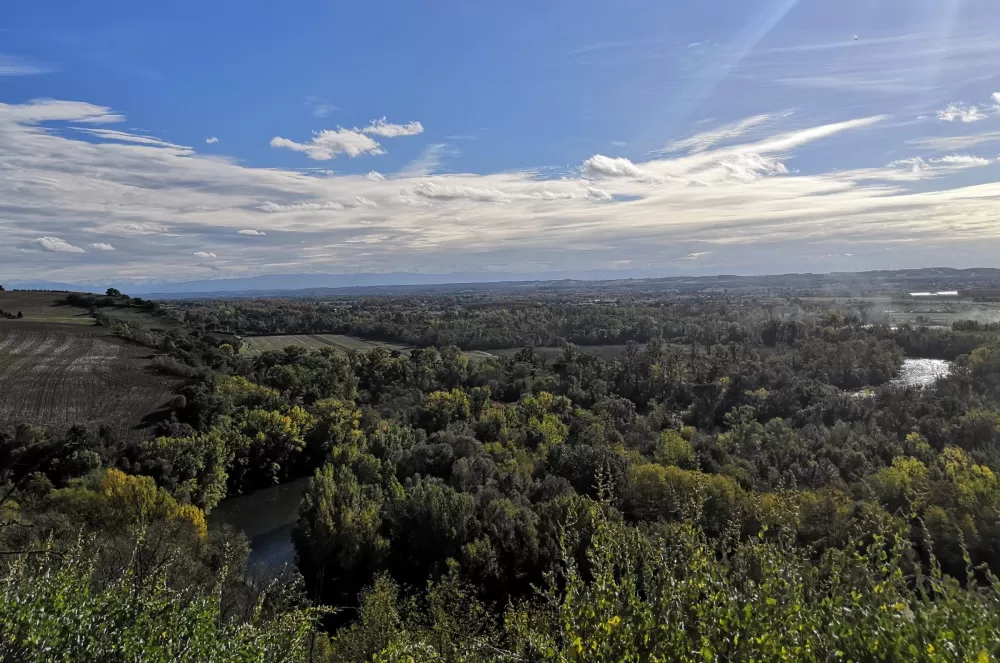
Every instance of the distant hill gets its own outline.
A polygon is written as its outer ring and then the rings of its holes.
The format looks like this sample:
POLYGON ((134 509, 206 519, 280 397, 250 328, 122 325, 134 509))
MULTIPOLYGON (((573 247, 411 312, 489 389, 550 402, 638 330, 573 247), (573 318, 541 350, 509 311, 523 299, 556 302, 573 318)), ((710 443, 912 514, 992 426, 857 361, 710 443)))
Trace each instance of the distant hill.
POLYGON ((980 268, 961 270, 949 268, 929 268, 925 269, 819 274, 681 276, 652 278, 576 279, 538 279, 479 281, 461 281, 445 280, 449 275, 420 275, 428 280, 424 283, 392 283, 394 275, 382 275, 378 278, 345 278, 348 283, 337 286, 324 286, 316 283, 303 287, 293 287, 300 277, 291 277, 285 288, 255 288, 253 279, 197 282, 198 287, 214 286, 214 290, 185 290, 186 284, 176 284, 176 290, 140 294, 153 298, 287 296, 307 297, 396 294, 509 292, 518 290, 536 292, 578 290, 590 287, 602 291, 617 291, 622 293, 656 291, 693 293, 706 291, 769 292, 776 294, 800 294, 807 292, 832 296, 857 296, 876 293, 957 290, 965 295, 1000 290, 1000 269, 980 268))
POLYGON ((433 292, 489 291, 517 289, 545 290, 578 289, 588 283, 595 287, 625 290, 647 289, 690 292, 709 290, 783 289, 818 290, 846 295, 866 292, 981 289, 1000 289, 1000 270, 989 268, 956 269, 950 268, 917 269, 817 274, 670 276, 648 272, 591 271, 523 274, 450 273, 426 274, 403 272, 379 274, 297 274, 271 275, 229 279, 214 279, 172 283, 139 283, 122 281, 106 284, 72 284, 41 281, 11 281, 6 286, 27 289, 67 290, 102 292, 110 285, 130 294, 160 299, 193 297, 258 296, 307 296, 433 292))

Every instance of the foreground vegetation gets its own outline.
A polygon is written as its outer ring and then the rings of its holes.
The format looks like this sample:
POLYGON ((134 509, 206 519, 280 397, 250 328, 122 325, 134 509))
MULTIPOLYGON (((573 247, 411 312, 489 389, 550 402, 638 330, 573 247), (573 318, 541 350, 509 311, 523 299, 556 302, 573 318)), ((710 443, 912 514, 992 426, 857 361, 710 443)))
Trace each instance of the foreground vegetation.
POLYGON ((1000 332, 989 325, 957 322, 952 329, 892 328, 858 306, 763 301, 735 294, 595 303, 589 292, 548 306, 506 305, 499 297, 361 300, 334 314, 356 328, 405 329, 417 318, 425 325, 411 352, 294 348, 245 355, 236 333, 290 331, 245 321, 246 311, 270 308, 266 319, 292 322, 322 313, 315 303, 285 302, 207 305, 162 312, 170 324, 144 325, 135 305, 103 321, 119 334, 161 352, 160 367, 187 380, 154 437, 126 440, 83 428, 45 430, 24 425, 0 437, 3 596, 0 600, 0 645, 11 660, 109 660, 514 661, 547 660, 991 660, 1000 655, 1000 554, 1000 332), (265 578, 246 568, 247 542, 238 532, 207 529, 204 516, 225 498, 310 476, 295 534, 296 574, 265 578), (955 359, 952 375, 923 390, 892 383, 906 355, 955 359), (472 360, 441 338, 469 346, 531 341, 561 346, 555 358, 528 350, 472 360), (603 358, 565 340, 624 345, 615 358, 603 358))

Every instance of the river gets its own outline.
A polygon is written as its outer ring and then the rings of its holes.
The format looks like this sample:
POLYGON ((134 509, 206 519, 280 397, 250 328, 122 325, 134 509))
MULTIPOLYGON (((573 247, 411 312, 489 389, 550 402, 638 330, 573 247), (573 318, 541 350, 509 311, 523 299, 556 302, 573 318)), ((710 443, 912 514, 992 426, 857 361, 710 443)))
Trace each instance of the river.
MULTIPOLYGON (((932 385, 935 381, 950 374, 952 367, 952 362, 938 359, 905 359, 896 379, 892 380, 892 384, 906 386, 918 386, 923 387, 932 385)), ((851 397, 864 398, 875 395, 871 387, 858 390, 847 392, 851 397)))
POLYGON ((245 533, 249 539, 251 551, 249 561, 250 566, 263 566, 274 569, 294 562, 294 550, 291 538, 292 529, 297 521, 299 504, 309 479, 303 478, 288 483, 256 491, 250 494, 224 500, 211 511, 208 520, 210 527, 226 524, 245 533))
POLYGON ((908 386, 927 386, 939 379, 949 375, 953 364, 947 360, 931 359, 905 359, 899 375, 894 382, 908 386))

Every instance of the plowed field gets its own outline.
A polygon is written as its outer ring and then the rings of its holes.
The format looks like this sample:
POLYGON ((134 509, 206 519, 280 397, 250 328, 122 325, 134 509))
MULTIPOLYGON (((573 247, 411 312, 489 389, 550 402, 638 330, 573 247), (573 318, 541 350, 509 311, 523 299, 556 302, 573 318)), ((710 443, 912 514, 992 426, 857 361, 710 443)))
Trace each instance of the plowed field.
POLYGON ((120 440, 144 434, 138 427, 145 416, 166 402, 177 382, 150 370, 151 350, 127 343, 109 334, 102 327, 3 320, 0 324, 0 427, 26 423, 62 427, 80 424, 95 428, 101 425, 109 426, 120 440))

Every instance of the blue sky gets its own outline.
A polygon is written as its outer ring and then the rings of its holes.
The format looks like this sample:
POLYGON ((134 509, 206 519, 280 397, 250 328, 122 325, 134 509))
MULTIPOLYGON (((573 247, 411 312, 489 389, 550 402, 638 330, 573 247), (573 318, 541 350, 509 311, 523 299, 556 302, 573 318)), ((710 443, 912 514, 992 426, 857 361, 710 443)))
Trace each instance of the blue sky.
POLYGON ((1000 6, 995 0, 711 0, 696 3, 626 0, 611 2, 261 2, 82 3, 38 0, 10 3, 0 18, 0 229, 0 279, 132 283, 295 273, 416 272, 553 273, 621 270, 622 274, 817 271, 907 267, 993 265, 1000 241, 1000 6))

